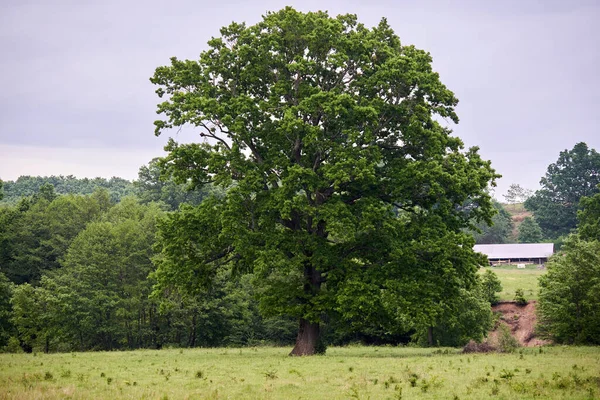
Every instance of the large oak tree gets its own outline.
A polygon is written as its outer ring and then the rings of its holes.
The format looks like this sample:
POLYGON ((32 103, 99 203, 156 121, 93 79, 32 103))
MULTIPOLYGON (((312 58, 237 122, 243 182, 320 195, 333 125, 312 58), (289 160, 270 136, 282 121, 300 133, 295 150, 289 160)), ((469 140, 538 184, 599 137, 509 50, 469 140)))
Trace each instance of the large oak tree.
POLYGON ((193 291, 200 285, 210 286, 211 280, 225 264, 234 271, 253 271, 262 309, 266 314, 287 314, 299 318, 299 331, 292 355, 314 354, 319 348, 320 324, 331 309, 357 324, 389 322, 418 328, 429 327, 430 339, 441 316, 459 312, 460 293, 477 285, 476 269, 481 260, 472 250, 473 238, 462 231, 485 219, 489 224, 493 208, 486 189, 497 176, 488 162, 481 159, 475 148, 464 151, 462 142, 438 121, 459 122, 454 110, 457 100, 432 69, 429 53, 401 43, 384 18, 374 29, 363 26, 353 14, 330 17, 326 12, 301 13, 289 8, 265 16, 256 26, 234 23, 221 29, 221 36, 212 39, 198 61, 171 59, 171 65, 157 68, 151 81, 158 86, 157 93, 163 100, 157 111, 165 117, 156 122, 156 135, 187 124, 198 128, 201 143, 179 144, 171 140, 165 149, 170 153, 160 164, 178 181, 200 186, 208 182, 230 188, 224 198, 205 201, 193 211, 172 215, 161 228, 162 255, 158 260, 158 286, 176 285, 193 291))

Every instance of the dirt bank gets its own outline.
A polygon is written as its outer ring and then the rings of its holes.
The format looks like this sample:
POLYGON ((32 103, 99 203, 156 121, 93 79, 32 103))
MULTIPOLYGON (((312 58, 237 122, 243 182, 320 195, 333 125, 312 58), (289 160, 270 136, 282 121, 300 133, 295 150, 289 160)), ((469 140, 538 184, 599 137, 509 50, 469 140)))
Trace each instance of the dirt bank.
MULTIPOLYGON (((512 334, 519 342, 523 346, 531 347, 532 346, 538 346, 551 343, 549 341, 540 339, 535 337, 536 315, 536 301, 530 301, 526 306, 520 306, 513 302, 501 302, 491 308, 493 311, 502 313, 500 323, 504 323, 509 326, 512 334)), ((489 334, 489 340, 495 344, 498 333, 497 326, 496 329, 489 334)))

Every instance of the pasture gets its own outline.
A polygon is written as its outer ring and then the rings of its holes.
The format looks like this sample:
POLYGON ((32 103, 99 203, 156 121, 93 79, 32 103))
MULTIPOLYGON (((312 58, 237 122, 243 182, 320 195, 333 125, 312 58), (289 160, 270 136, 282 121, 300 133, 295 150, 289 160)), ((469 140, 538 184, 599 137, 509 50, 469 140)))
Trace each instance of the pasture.
MULTIPOLYGON (((523 289, 526 300, 538 300, 538 278, 547 271, 544 269, 538 269, 538 265, 527 265, 525 269, 517 269, 516 265, 502 265, 504 266, 489 267, 498 277, 502 283, 503 289, 498 295, 501 301, 513 301, 515 294, 515 290, 519 288, 523 289)), ((482 267, 479 272, 483 272, 485 271, 482 267)))
POLYGON ((590 399, 600 397, 600 347, 562 347, 524 348, 512 354, 461 354, 457 349, 440 349, 350 346, 342 348, 330 348, 325 356, 294 358, 288 356, 289 348, 195 349, 141 350, 137 351, 48 354, 0 354, 0 399, 64 399, 306 399, 538 399, 590 399))

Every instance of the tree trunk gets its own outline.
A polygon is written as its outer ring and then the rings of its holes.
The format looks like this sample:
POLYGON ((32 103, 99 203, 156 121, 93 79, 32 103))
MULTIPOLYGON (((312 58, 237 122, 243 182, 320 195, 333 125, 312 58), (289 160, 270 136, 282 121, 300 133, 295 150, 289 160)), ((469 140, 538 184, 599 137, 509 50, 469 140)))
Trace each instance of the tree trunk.
POLYGON ((320 333, 320 323, 313 323, 305 319, 300 319, 299 326, 299 330, 295 345, 289 356, 297 356, 314 355, 316 352, 316 348, 320 333))
POLYGON ((434 345, 433 328, 434 327, 428 327, 427 331, 428 337, 428 343, 430 347, 433 347, 434 345))
MULTIPOLYGON (((299 319, 299 329, 295 345, 289 356, 305 356, 317 354, 320 349, 317 348, 320 338, 320 322, 312 322, 302 317, 299 319)), ((322 283, 325 281, 321 273, 310 261, 313 255, 309 250, 305 254, 307 259, 304 263, 304 280, 303 291, 307 298, 312 298, 320 293, 322 283)), ((324 221, 319 221, 314 232, 319 238, 324 239, 327 237, 326 226, 324 221)), ((296 226, 300 226, 301 221, 296 221, 296 226)), ((312 226, 312 220, 308 223, 312 226)), ((316 200, 318 204, 321 200, 316 200)), ((301 301, 306 302, 306 300, 301 301)))

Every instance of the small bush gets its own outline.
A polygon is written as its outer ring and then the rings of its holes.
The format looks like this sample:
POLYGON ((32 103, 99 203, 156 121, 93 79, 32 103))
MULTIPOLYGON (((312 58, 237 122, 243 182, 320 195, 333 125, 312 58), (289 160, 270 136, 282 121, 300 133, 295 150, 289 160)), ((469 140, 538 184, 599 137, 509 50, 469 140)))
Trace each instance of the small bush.
POLYGON ((514 373, 512 371, 505 369, 503 369, 500 373, 500 378, 508 380, 512 379, 514 377, 514 373))
POLYGON ((497 304, 499 299, 497 293, 502 291, 502 287, 501 282, 496 274, 490 269, 486 269, 485 273, 482 276, 482 285, 483 293, 487 301, 492 305, 497 304))
POLYGON ((498 349, 500 352, 509 353, 514 351, 520 346, 518 341, 511 335, 510 328, 505 324, 500 324, 499 328, 498 343, 498 349))
POLYGON ((315 347, 315 354, 319 355, 323 355, 326 353, 327 347, 326 343, 321 339, 319 339, 316 344, 315 347))
POLYGON ((264 373, 264 376, 268 379, 277 379, 278 377, 275 370, 269 370, 264 373))
POLYGON ((23 353, 24 351, 21 346, 19 340, 15 337, 13 336, 8 339, 7 345, 2 348, 3 353, 4 352, 9 353, 23 353))
POLYGON ((59 375, 63 378, 70 378, 71 376, 71 370, 63 370, 62 372, 61 370, 61 375, 59 375))
POLYGON ((528 302, 524 296, 524 292, 523 289, 519 288, 515 290, 514 302, 515 301, 517 305, 523 306, 528 304, 528 302))

